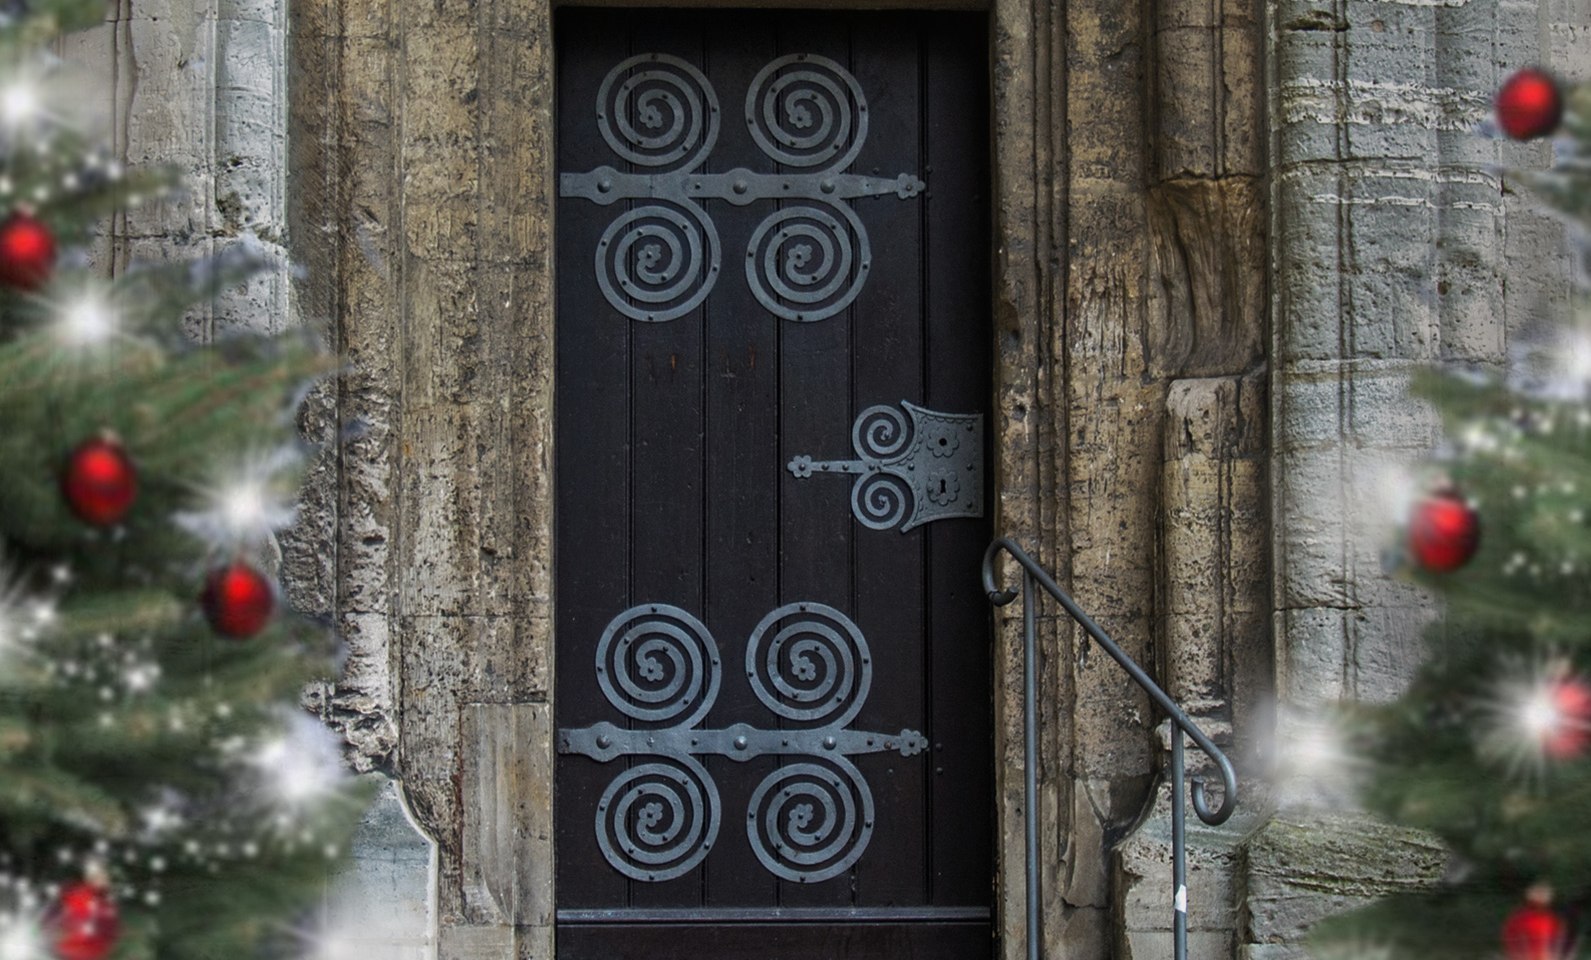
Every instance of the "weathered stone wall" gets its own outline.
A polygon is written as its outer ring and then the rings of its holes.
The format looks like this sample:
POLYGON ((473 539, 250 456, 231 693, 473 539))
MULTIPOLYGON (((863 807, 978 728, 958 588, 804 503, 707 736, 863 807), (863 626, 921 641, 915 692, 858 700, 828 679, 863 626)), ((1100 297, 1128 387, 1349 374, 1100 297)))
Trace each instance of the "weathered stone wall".
MULTIPOLYGON (((1410 373, 1423 364, 1444 359, 1501 364, 1515 340, 1563 315, 1570 266, 1562 227, 1506 182, 1498 167, 1540 167, 1551 159, 1547 143, 1520 145, 1477 134, 1497 85, 1514 69, 1536 62, 1578 79, 1591 73, 1591 9, 1582 4, 1504 0, 1285 0, 1270 8, 1273 284, 1272 387, 1275 635, 1283 749, 1294 746, 1309 708, 1343 699, 1386 700, 1398 695, 1421 655, 1420 631, 1436 612, 1428 596, 1382 574, 1380 552, 1387 544, 1400 468, 1421 457, 1437 438, 1434 413, 1406 393, 1410 373)), ((1443 859, 1427 840, 1340 813, 1321 812, 1317 790, 1288 790, 1284 781, 1279 814, 1246 844, 1242 909, 1244 956, 1299 957, 1302 934, 1319 917, 1385 891, 1433 879, 1443 859)))
POLYGON ((295 172, 294 251, 310 271, 301 306, 306 315, 328 317, 348 369, 332 400, 339 421, 358 425, 341 439, 339 460, 323 480, 336 522, 327 586, 350 648, 347 679, 326 702, 373 764, 400 775, 409 809, 437 844, 437 947, 442 957, 551 957, 551 943, 550 338, 550 9, 514 0, 409 4, 400 0, 306 0, 293 6, 292 162, 295 172))
POLYGON ((1387 470, 1430 449, 1438 426, 1430 410, 1405 393, 1411 371, 1434 360, 1503 363, 1513 339, 1562 316, 1567 305, 1569 258, 1561 225, 1508 182, 1499 167, 1539 167, 1551 161, 1548 143, 1518 144, 1481 135, 1475 128, 1489 116, 1491 94, 1512 69, 1540 61, 1571 76, 1591 73, 1591 47, 1564 42, 1591 24, 1591 11, 1582 5, 1503 2, 1295 2, 1275 9, 1276 78, 1271 105, 1274 130, 1275 316, 1276 620, 1282 697, 1295 707, 1344 698, 1380 700, 1397 695, 1420 651, 1413 638, 1434 611, 1415 587, 1382 576, 1387 470))
MULTIPOLYGON (((234 244, 258 242, 267 254, 285 252, 286 198, 287 33, 283 0, 117 0, 102 27, 64 38, 59 49, 92 96, 88 109, 105 125, 116 151, 128 165, 156 163, 176 166, 185 179, 186 192, 115 218, 94 254, 96 263, 109 274, 124 269, 132 261, 158 261, 212 254, 234 244)), ((286 258, 279 267, 192 314, 190 333, 204 340, 228 325, 246 325, 276 330, 293 321, 286 258)))
MULTIPOLYGON (((1193 824, 1188 896, 1191 956, 1230 957, 1235 934, 1236 843, 1250 819, 1255 732, 1264 726, 1271 685, 1268 482, 1267 238, 1262 3, 1233 0, 1221 4, 1171 2, 1148 5, 1151 17, 1141 28, 1146 60, 1144 90, 1148 259, 1146 274, 1145 369, 1136 379, 1150 432, 1113 441, 1140 451, 1152 473, 1133 507, 1153 546, 1146 596, 1153 616, 1152 653, 1158 679, 1195 720, 1228 751, 1245 777, 1244 815, 1220 831, 1193 824)), ((1114 956, 1165 956, 1171 949, 1170 787, 1161 783, 1135 829, 1112 847, 1110 918, 1114 956)), ((1204 762, 1197 750, 1188 757, 1195 772, 1204 762)))
MULTIPOLYGON (((1123 4, 1077 0, 1064 4, 994 3, 993 24, 996 175, 997 529, 1024 542, 1130 654, 1151 667, 1223 742, 1269 689, 1266 570, 1264 132, 1258 2, 1123 4)), ((1122 671, 1051 607, 1041 617, 1040 855, 1045 956, 1098 956, 1151 948, 1149 931, 1169 922, 1164 908, 1152 915, 1118 868, 1114 881, 1107 850, 1145 817, 1159 755, 1148 702, 1122 671)), ((1004 956, 1020 956, 1023 948, 1021 810, 1019 612, 1011 608, 1000 632, 996 700, 1002 738, 996 758, 1002 817, 1000 875, 1004 956)), ((1170 867, 1152 818, 1136 833, 1157 881, 1170 867)), ((1207 940, 1224 947, 1232 938, 1230 923, 1207 940)))

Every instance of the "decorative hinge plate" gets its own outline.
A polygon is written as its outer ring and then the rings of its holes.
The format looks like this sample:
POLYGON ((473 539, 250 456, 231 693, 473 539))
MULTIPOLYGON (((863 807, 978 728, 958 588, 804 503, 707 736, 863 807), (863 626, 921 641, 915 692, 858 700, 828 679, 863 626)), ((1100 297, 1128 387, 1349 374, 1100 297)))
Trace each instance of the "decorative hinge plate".
POLYGON ((607 74, 597 92, 597 128, 613 152, 636 167, 672 169, 630 174, 611 166, 560 174, 560 195, 609 205, 619 200, 648 201, 618 215, 600 237, 595 255, 597 285, 613 308, 637 322, 674 320, 701 305, 723 271, 720 239, 703 202, 715 199, 742 206, 760 201, 786 201, 753 231, 746 250, 745 275, 756 301, 778 317, 797 322, 820 321, 842 311, 859 295, 871 268, 871 250, 863 224, 844 201, 867 197, 913 198, 925 189, 924 181, 909 173, 883 178, 844 173, 861 150, 868 131, 868 105, 856 78, 837 62, 811 53, 782 56, 765 65, 749 83, 743 116, 755 145, 787 171, 770 175, 740 168, 723 173, 696 172, 715 147, 721 120, 717 93, 702 72, 682 58, 648 52, 623 60, 607 74))
POLYGON ((858 521, 871 529, 884 530, 900 524, 902 534, 922 524, 942 519, 983 516, 983 423, 982 414, 948 414, 924 408, 902 400, 906 415, 888 405, 876 405, 862 412, 853 425, 853 444, 858 460, 816 460, 806 454, 795 457, 787 466, 796 479, 806 479, 819 472, 859 475, 852 488, 852 513, 858 521))
POLYGON ((845 729, 866 700, 872 677, 871 655, 860 629, 840 611, 821 603, 792 603, 771 611, 752 632, 746 647, 745 671, 756 698, 786 723, 820 725, 765 730, 742 723, 719 729, 697 727, 716 699, 723 673, 717 643, 702 621, 675 605, 645 604, 623 612, 608 625, 595 650, 599 685, 612 707, 635 720, 669 725, 628 730, 609 722, 558 730, 558 751, 607 762, 623 756, 652 758, 617 774, 599 799, 595 816, 598 846, 614 869, 636 880, 660 882, 686 874, 707 856, 720 830, 721 802, 716 784, 697 756, 715 755, 743 761, 762 756, 802 757, 767 774, 751 794, 746 820, 747 838, 760 863, 777 876, 797 882, 817 882, 843 873, 862 856, 874 829, 874 804, 867 781, 847 756, 892 751, 908 758, 927 749, 927 739, 913 730, 890 734, 845 729))

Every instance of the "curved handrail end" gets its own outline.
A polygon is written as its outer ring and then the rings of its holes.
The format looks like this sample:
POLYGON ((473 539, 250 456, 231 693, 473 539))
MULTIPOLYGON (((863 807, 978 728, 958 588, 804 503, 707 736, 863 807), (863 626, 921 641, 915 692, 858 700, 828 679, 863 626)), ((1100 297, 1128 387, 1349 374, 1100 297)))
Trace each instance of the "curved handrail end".
POLYGON ((1213 754, 1205 751, 1217 764, 1221 774, 1222 784, 1222 792, 1220 806, 1212 811, 1209 806, 1205 779, 1196 777, 1192 779, 1191 800, 1196 814, 1202 822, 1212 826, 1219 825, 1227 821, 1236 809, 1238 792, 1235 772, 1226 756, 1218 750, 1213 754))
POLYGON ((1011 550, 1016 544, 1003 536, 991 542, 984 555, 982 565, 982 578, 984 588, 990 602, 995 606, 1006 606, 1018 596, 1018 591, 1014 589, 1001 589, 996 585, 995 557, 1001 549, 1011 550))
POLYGON ((1052 596, 1101 648, 1120 664, 1182 733, 1186 733, 1219 769, 1223 787, 1220 805, 1212 810, 1204 780, 1193 778, 1191 792, 1194 809, 1201 821, 1212 826, 1221 824, 1231 817, 1237 804, 1237 784, 1235 772, 1228 758, 1159 685, 1096 624, 1025 550, 1011 538, 1001 536, 990 543, 984 554, 982 569, 983 586, 991 602, 998 607, 1008 604, 1019 594, 1015 589, 1001 589, 996 582, 995 558, 1003 549, 1023 568, 1026 576, 1052 596))

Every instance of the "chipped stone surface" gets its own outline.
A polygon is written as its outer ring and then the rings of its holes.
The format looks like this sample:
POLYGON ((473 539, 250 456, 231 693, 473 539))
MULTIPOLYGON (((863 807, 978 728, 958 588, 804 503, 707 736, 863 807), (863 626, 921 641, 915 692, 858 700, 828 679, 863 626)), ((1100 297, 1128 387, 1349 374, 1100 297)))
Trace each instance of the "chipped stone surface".
POLYGON ((1168 691, 1208 732, 1239 731, 1240 740, 1222 739, 1241 756, 1250 751, 1260 723, 1256 713, 1268 692, 1271 669, 1268 614, 1269 582, 1265 473, 1266 403, 1264 378, 1254 376, 1173 381, 1167 396, 1163 474, 1161 550, 1164 588, 1161 613, 1165 643, 1165 683, 1168 691))
POLYGON ((1427 887, 1439 879, 1448 859, 1444 848, 1429 835, 1350 815, 1318 814, 1302 820, 1278 815, 1246 847, 1245 908, 1247 916, 1247 940, 1253 944, 1299 945, 1310 927, 1321 919, 1388 894, 1427 887))
POLYGON ((551 589, 550 222, 550 10, 514 2, 407 4, 384 0, 318 0, 293 5, 291 140, 299 179, 294 249, 310 269, 297 291, 305 309, 325 318, 349 364, 335 399, 344 424, 337 500, 338 614, 354 644, 337 707, 356 719, 363 745, 403 778, 410 809, 438 843, 438 953, 443 957, 551 956, 551 589))
MULTIPOLYGON (((1170 803, 1187 799, 1173 797, 1169 782, 1158 783, 1153 803, 1141 828, 1112 848, 1114 956, 1123 960, 1147 960, 1171 955, 1172 914, 1176 893, 1172 884, 1172 860, 1170 842, 1170 803)), ((1207 827, 1189 811, 1187 821, 1187 871, 1186 896, 1190 959, 1211 960, 1233 956, 1241 924, 1244 840, 1265 818, 1267 806, 1261 793, 1249 789, 1239 810, 1224 826, 1207 827)), ((1190 752, 1190 772, 1197 767, 1198 752, 1190 752)))

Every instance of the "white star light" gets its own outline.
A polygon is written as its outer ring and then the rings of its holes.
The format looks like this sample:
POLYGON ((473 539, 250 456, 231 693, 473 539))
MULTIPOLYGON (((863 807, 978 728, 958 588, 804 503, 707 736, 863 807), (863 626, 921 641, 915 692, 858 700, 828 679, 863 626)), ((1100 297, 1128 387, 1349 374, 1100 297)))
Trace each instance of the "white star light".
POLYGON ((219 498, 223 516, 230 527, 235 531, 241 532, 259 526, 266 515, 266 507, 264 491, 258 482, 244 482, 222 491, 219 498))
POLYGON ((285 732, 261 744, 249 761, 260 773, 272 803, 285 812, 301 812, 337 792, 345 778, 338 745, 332 733, 311 717, 292 714, 285 732))
POLYGON ((1426 486, 1408 465, 1401 460, 1389 457, 1369 466, 1370 483, 1365 488, 1372 499, 1367 505, 1375 515, 1378 526, 1399 525, 1407 522, 1416 503, 1421 499, 1426 486))
POLYGON ((1557 339, 1536 345, 1536 355, 1531 364, 1538 372, 1539 384, 1533 384, 1532 389, 1548 398, 1575 401, 1584 399, 1591 384, 1591 338, 1585 331, 1571 330, 1561 334, 1557 339))
POLYGON ((40 631, 54 619, 54 606, 47 602, 29 598, 21 582, 4 563, 0 560, 0 667, 11 657, 26 650, 38 636, 40 631))
POLYGON ((292 499, 289 468, 296 465, 299 455, 292 447, 284 447, 277 450, 252 455, 201 491, 202 508, 176 516, 178 524, 195 536, 222 547, 234 547, 267 541, 274 532, 291 525, 297 515, 292 499))
POLYGON ((1557 731, 1565 721, 1553 700, 1551 690, 1542 686, 1528 692, 1523 702, 1518 705, 1516 720, 1526 735, 1532 742, 1543 740, 1557 731))
POLYGON ((1577 382, 1583 384, 1591 381, 1591 339, 1582 334, 1574 334, 1567 337, 1561 357, 1561 365, 1564 373, 1577 382))
POLYGON ((184 825, 185 820, 175 807, 167 800, 144 808, 140 813, 147 836, 153 838, 161 837, 184 825))
POLYGON ((129 667, 124 676, 124 681, 128 691, 134 693, 145 693, 153 688, 160 675, 160 669, 158 665, 153 663, 138 663, 129 667))
POLYGON ((363 960, 368 957, 370 944, 355 939, 343 931, 324 930, 320 931, 296 930, 295 934, 303 946, 302 960, 363 960))
POLYGON ((1461 431, 1460 438, 1462 445, 1468 450, 1481 453, 1487 453, 1496 451, 1500 445, 1499 439, 1494 431, 1485 423, 1481 421, 1477 421, 1470 424, 1461 431))
POLYGON ((30 77, 14 77, 0 89, 0 121, 9 131, 15 131, 40 119, 44 112, 40 86, 30 77))
POLYGON ((0 960, 49 960, 50 954, 47 948, 37 919, 26 915, 16 914, 0 914, 0 960))
MULTIPOLYGON (((1408 523, 1416 505, 1428 487, 1404 458, 1389 453, 1372 455, 1355 478, 1347 482, 1343 491, 1357 506, 1347 521, 1356 540, 1362 542, 1385 542, 1386 530, 1402 528, 1408 523)), ((1388 562, 1400 559, 1389 550, 1388 562)))
POLYGON ((1557 699, 1555 682, 1561 674, 1543 660, 1535 663, 1519 662, 1507 669, 1497 681, 1484 705, 1487 722, 1478 728, 1478 748, 1482 755, 1503 766, 1511 777, 1532 781, 1545 775, 1554 738, 1564 735, 1571 719, 1565 716, 1557 699))
POLYGON ((1339 775, 1347 756, 1336 728, 1325 722, 1320 722, 1305 729, 1290 746, 1290 759, 1297 770, 1305 775, 1317 777, 1339 775))
POLYGON ((1272 740, 1262 746, 1264 754, 1273 757, 1281 793, 1291 802, 1317 809, 1354 805, 1358 784, 1368 770, 1369 762, 1362 750, 1352 743, 1344 719, 1332 711, 1279 708, 1272 740))
POLYGON ((120 314, 102 291, 90 289, 57 307, 56 324, 58 335, 68 346, 83 349, 101 346, 120 333, 120 314))

